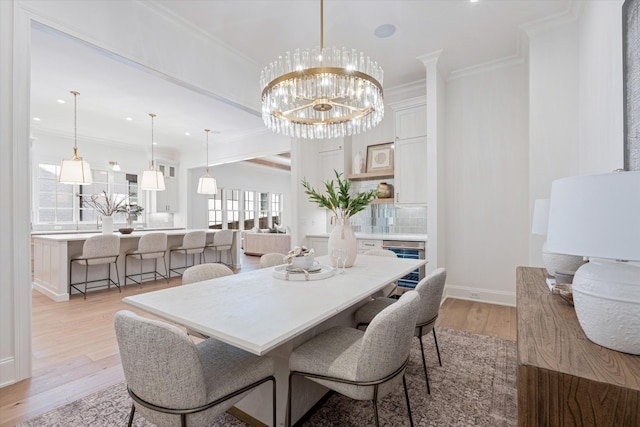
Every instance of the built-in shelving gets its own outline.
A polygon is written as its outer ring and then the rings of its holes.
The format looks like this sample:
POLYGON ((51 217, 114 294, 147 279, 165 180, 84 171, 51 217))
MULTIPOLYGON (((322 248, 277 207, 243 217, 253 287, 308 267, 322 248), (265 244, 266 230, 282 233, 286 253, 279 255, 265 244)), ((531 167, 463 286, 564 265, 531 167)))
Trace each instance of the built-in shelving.
POLYGON ((394 178, 394 172, 367 172, 369 173, 354 174, 346 175, 349 180, 355 181, 372 180, 390 178, 394 178))

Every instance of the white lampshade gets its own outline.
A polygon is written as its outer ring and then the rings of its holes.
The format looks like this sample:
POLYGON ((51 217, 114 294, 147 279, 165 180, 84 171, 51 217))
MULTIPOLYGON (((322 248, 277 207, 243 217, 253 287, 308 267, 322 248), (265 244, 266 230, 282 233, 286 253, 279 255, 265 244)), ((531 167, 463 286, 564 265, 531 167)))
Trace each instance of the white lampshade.
POLYGON ((618 260, 640 260, 640 171, 629 171, 604 174, 572 177, 557 180, 552 183, 547 240, 547 249, 553 252, 618 260))
POLYGON ((207 175, 200 177, 198 186, 197 193, 202 194, 217 194, 217 186, 216 179, 212 177, 207 174, 207 175))
POLYGON ((552 251, 590 257, 590 262, 583 265, 576 271, 573 281, 573 299, 577 318, 586 336, 592 341, 604 347, 623 352, 640 355, 640 265, 623 261, 640 261, 640 170, 607 174, 573 177, 556 180, 552 184, 547 241, 547 248, 552 251))
POLYGON ((143 173, 140 188, 143 190, 157 191, 161 191, 165 190, 165 186, 164 177, 162 172, 157 170, 145 170, 143 173))
POLYGON ((541 235, 546 235, 548 226, 549 206, 549 199, 535 199, 534 210, 532 224, 532 234, 541 235))
POLYGON ((61 166, 59 178, 59 182, 65 184, 81 184, 88 185, 93 183, 92 175, 90 165, 81 158, 76 158, 78 159, 63 160, 61 166))

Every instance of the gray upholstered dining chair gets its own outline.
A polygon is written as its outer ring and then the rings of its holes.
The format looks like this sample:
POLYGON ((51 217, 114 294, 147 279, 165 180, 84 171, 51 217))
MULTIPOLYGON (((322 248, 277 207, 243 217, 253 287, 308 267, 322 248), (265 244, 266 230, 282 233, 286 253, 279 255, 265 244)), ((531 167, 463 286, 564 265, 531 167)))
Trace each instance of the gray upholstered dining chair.
POLYGON ((377 403, 379 399, 392 391, 402 379, 411 427, 413 422, 404 372, 408 362, 412 336, 412 327, 417 320, 420 297, 416 291, 408 291, 397 302, 381 312, 371 323, 366 331, 345 327, 335 327, 323 332, 307 341, 293 351, 290 357, 290 364, 287 424, 291 426, 291 405, 293 377, 300 376, 320 384, 348 397, 358 400, 372 400, 375 414, 375 425, 379 426, 377 403))
MULTIPOLYGON (((222 262, 222 253, 231 251, 233 240, 233 231, 231 230, 226 229, 217 231, 213 235, 213 239, 212 243, 206 246, 206 250, 210 250, 215 252, 216 256, 216 262, 222 262)), ((205 262, 206 260, 206 254, 205 256, 205 262)))
POLYGON ((260 267, 265 268, 272 267, 280 265, 285 264, 284 259, 285 255, 280 253, 267 253, 262 255, 260 259, 260 267))
POLYGON ((128 391, 133 400, 128 425, 132 425, 136 409, 149 421, 158 426, 205 426, 241 399, 257 386, 269 381, 273 381, 273 426, 276 420, 276 387, 273 362, 269 356, 257 356, 217 340, 210 338, 195 345, 185 333, 175 326, 164 322, 145 318, 125 309, 115 314, 115 330, 128 391))
MULTIPOLYGON (((397 287, 397 281, 387 284, 382 290, 371 296, 375 298, 378 297, 388 297, 392 295, 396 291, 397 287)), ((379 256, 397 258, 397 254, 391 250, 385 249, 369 249, 362 254, 366 255, 379 256)))
MULTIPOLYGON (((201 264, 190 267, 185 270, 182 277, 182 285, 186 285, 220 277, 228 276, 234 274, 230 268, 221 264, 207 263, 205 264, 201 264)), ((187 334, 193 336, 203 339, 206 339, 210 337, 188 328, 187 329, 187 334)))
POLYGON ((169 282, 168 270, 166 262, 167 234, 161 232, 145 234, 139 238, 137 249, 128 250, 125 254, 125 277, 124 284, 127 285, 127 279, 142 286, 143 276, 153 274, 154 280, 157 280, 158 276, 164 278, 169 282), (139 266, 139 273, 127 274, 127 269, 128 263, 127 261, 130 257, 138 260, 139 266), (152 260, 154 264, 153 271, 143 272, 143 265, 145 260, 152 260), (164 275, 158 271, 157 262, 159 258, 162 258, 164 265, 164 275), (134 279, 138 276, 139 280, 134 279))
POLYGON ((195 265, 195 254, 199 255, 199 262, 202 262, 202 258, 206 243, 206 231, 202 230, 196 230, 185 233, 183 239, 182 245, 171 247, 169 251, 169 277, 172 271, 180 275, 183 273, 179 270, 184 270, 189 267, 187 264, 188 255, 192 255, 193 261, 192 265, 195 265), (180 267, 172 268, 172 256, 175 251, 184 255, 184 266, 180 267))
MULTIPOLYGON (((446 280, 446 271, 443 267, 434 271, 428 276, 421 280, 414 290, 421 296, 418 318, 414 330, 414 335, 419 339, 423 365, 428 394, 430 394, 430 388, 424 351, 422 337, 432 331, 438 357, 439 365, 442 366, 435 328, 435 324, 438 317, 444 287, 446 280)), ((361 307, 355 314, 355 319, 358 328, 369 325, 377 315, 389 306, 393 305, 397 300, 390 298, 378 298, 361 307)))
POLYGON ((107 286, 109 289, 112 284, 116 286, 121 293, 117 263, 120 249, 120 240, 119 236, 112 234, 101 234, 86 239, 83 245, 82 255, 71 257, 69 268, 69 284, 70 290, 74 289, 83 294, 85 300, 87 295, 88 283, 105 282, 106 280, 106 284, 92 287, 102 287, 107 286), (88 280, 89 266, 104 265, 107 264, 108 272, 108 277, 104 279, 88 280), (84 265, 85 269, 85 277, 83 282, 72 282, 73 276, 73 270, 72 268, 74 264, 84 265), (114 264, 116 271, 116 281, 111 279, 111 264, 114 264), (84 284, 83 291, 78 285, 84 284))

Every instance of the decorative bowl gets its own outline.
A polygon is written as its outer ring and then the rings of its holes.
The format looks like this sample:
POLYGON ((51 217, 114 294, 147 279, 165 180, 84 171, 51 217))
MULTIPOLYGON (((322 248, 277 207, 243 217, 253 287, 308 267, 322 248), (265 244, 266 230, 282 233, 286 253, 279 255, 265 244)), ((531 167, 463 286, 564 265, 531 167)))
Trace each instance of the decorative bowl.
POLYGON ((122 234, 131 234, 133 232, 133 228, 119 228, 119 232, 122 234))
POLYGON ((292 260, 290 264, 293 267, 308 270, 313 266, 314 262, 314 256, 312 255, 308 255, 310 256, 306 256, 294 257, 292 260))

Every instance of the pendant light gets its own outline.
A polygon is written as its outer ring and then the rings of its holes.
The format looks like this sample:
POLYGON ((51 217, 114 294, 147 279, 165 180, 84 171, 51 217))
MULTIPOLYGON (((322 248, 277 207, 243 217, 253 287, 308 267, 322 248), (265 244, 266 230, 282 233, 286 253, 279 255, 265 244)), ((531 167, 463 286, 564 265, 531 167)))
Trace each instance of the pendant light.
POLYGON ((217 184, 215 179, 209 175, 209 160, 208 154, 209 140, 208 140, 210 129, 203 129, 206 133, 206 170, 204 176, 200 177, 198 186, 197 193, 202 194, 217 194, 217 184))
POLYGON ((163 173, 161 171, 155 170, 154 163, 154 119, 157 115, 153 113, 148 114, 151 118, 151 165, 150 170, 145 170, 142 177, 141 184, 141 190, 158 191, 165 191, 165 185, 163 173))
POLYGON ((71 91, 74 97, 74 152, 72 160, 63 160, 61 166, 59 177, 59 182, 65 184, 78 184, 89 185, 93 183, 92 175, 90 165, 78 156, 77 149, 77 96, 80 93, 76 91, 71 91))

